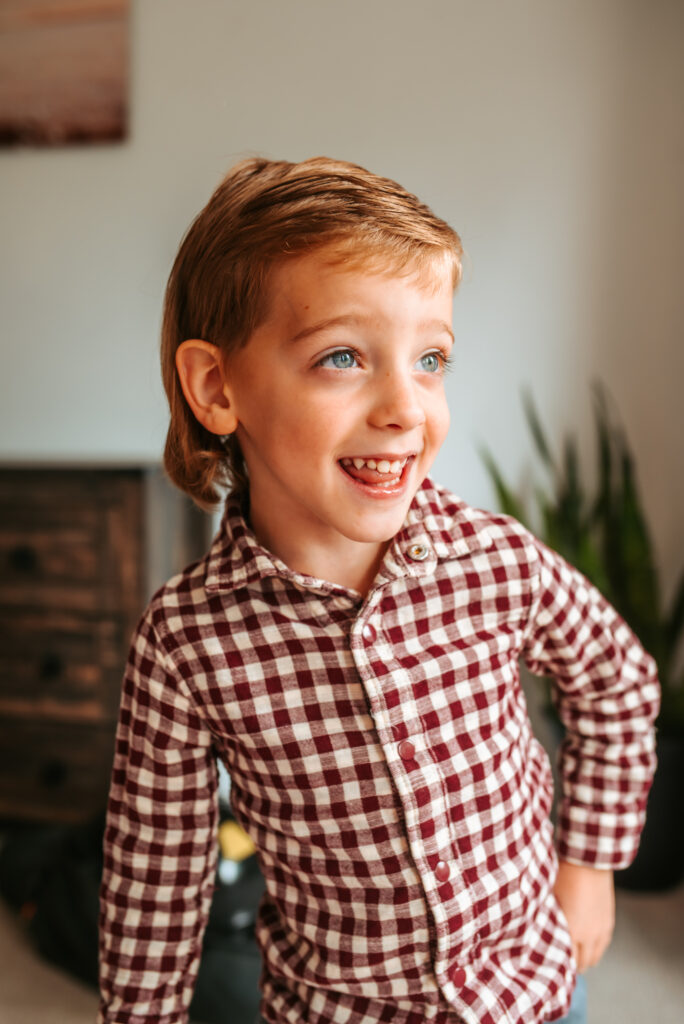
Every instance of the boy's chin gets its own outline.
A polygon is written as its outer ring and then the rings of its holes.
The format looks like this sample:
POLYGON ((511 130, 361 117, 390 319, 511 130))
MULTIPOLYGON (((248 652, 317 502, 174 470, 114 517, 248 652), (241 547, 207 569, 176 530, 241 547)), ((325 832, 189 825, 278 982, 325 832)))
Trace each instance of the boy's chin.
POLYGON ((373 545, 389 545, 403 526, 410 502, 407 502, 404 509, 395 509, 392 514, 387 514, 379 521, 375 523, 359 523, 343 532, 347 538, 360 544, 373 545))

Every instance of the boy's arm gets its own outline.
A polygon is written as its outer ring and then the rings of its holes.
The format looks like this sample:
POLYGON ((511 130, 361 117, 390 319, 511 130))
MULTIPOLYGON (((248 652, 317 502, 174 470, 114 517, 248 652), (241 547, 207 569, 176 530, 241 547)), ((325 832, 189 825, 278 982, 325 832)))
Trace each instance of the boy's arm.
POLYGON ((609 945, 613 932, 615 920, 615 905, 613 872, 560 861, 554 892, 567 920, 573 947, 573 954, 580 972, 596 965, 609 945))
POLYGON ((555 892, 569 924, 580 967, 593 965, 607 946, 614 924, 612 871, 628 866, 635 856, 645 815, 646 800, 655 768, 655 732, 653 724, 659 705, 659 689, 655 664, 614 609, 581 574, 543 544, 534 539, 538 554, 537 591, 528 623, 523 659, 533 673, 553 676, 553 701, 567 733, 559 751, 562 788, 557 831, 557 845, 561 864, 555 892))
POLYGON ((106 825, 100 915, 100 974, 101 1004, 97 1024, 140 1024, 153 1020, 160 1024, 185 1023, 199 963, 202 937, 212 897, 217 845, 217 776, 210 735, 193 707, 183 683, 164 654, 152 624, 144 618, 133 641, 125 675, 106 825))

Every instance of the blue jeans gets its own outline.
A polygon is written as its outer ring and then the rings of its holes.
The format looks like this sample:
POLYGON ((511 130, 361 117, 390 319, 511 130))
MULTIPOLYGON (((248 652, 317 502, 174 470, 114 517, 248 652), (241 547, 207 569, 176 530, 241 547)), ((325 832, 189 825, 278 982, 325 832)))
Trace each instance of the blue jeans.
MULTIPOLYGON (((578 976, 577 984, 573 996, 570 1009, 568 1015, 553 1024, 587 1024, 587 1002, 586 983, 583 976, 578 976)), ((267 1024, 267 1022, 259 1015, 255 1024, 267 1024)))
POLYGON ((587 997, 586 982, 584 977, 579 975, 568 1014, 563 1018, 553 1023, 555 1024, 587 1024, 587 997))

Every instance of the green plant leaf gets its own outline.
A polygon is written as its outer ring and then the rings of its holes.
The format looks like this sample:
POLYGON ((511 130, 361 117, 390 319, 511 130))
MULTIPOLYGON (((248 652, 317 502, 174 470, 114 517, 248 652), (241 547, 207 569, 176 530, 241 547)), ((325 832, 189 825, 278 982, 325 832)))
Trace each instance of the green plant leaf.
POLYGON ((526 526, 526 514, 523 506, 506 483, 494 459, 487 449, 481 447, 480 454, 495 489, 498 504, 500 509, 504 514, 512 516, 526 526))
POLYGON ((662 688, 662 698, 660 712, 658 716, 657 723, 660 732, 669 735, 684 738, 684 676, 678 682, 662 688))
POLYGON ((579 484, 579 461, 576 443, 573 438, 566 438, 564 444, 563 472, 557 483, 556 490, 560 526, 566 538, 566 542, 570 550, 577 549, 581 546, 584 529, 584 496, 579 484))
POLYGON ((633 460, 624 435, 620 434, 616 439, 620 449, 620 490, 615 504, 616 510, 615 524, 618 532, 621 586, 618 592, 619 600, 618 608, 649 651, 659 662, 663 657, 663 626, 660 613, 659 586, 650 537, 641 505, 633 469, 633 460))
POLYGON ((615 437, 610 423, 605 391, 601 384, 597 382, 594 386, 594 413, 597 436, 598 474, 597 495, 591 516, 593 525, 599 541, 605 577, 608 581, 608 590, 603 591, 606 596, 611 593, 616 607, 621 604, 620 596, 624 587, 624 569, 620 543, 619 515, 617 505, 617 498, 614 494, 614 469, 615 457, 613 452, 615 437))
POLYGON ((665 638, 665 655, 669 663, 674 658, 684 626, 684 573, 683 573, 675 590, 669 613, 666 619, 664 630, 665 638))
POLYGON ((610 517, 612 504, 612 487, 613 465, 610 429, 605 392, 600 383, 595 383, 594 388, 594 415, 597 434, 598 468, 599 468, 598 491, 592 517, 595 522, 599 522, 606 517, 610 517))
MULTIPOLYGON (((581 571, 619 611, 657 662, 662 686, 662 708, 657 722, 661 732, 684 737, 684 677, 675 683, 672 673, 676 651, 684 630, 684 575, 680 579, 667 614, 662 613, 659 584, 651 540, 637 485, 632 455, 623 431, 611 423, 606 389, 598 382, 593 389, 594 413, 597 441, 598 475, 596 493, 592 496, 583 487, 576 443, 573 437, 565 441, 560 466, 554 459, 531 396, 524 395, 525 412, 535 448, 551 478, 551 491, 536 488, 535 499, 539 514, 542 539, 581 571)), ((491 455, 482 453, 503 510, 524 522, 522 503, 505 483, 491 455)))
POLYGON ((547 441, 532 397, 529 391, 523 392, 523 402, 526 418, 536 447, 541 459, 554 477, 558 475, 556 464, 547 441))
POLYGON ((585 575, 590 582, 599 589, 609 602, 614 604, 611 585, 605 570, 600 550, 589 534, 585 532, 580 539, 578 546, 577 560, 573 563, 577 569, 585 575))

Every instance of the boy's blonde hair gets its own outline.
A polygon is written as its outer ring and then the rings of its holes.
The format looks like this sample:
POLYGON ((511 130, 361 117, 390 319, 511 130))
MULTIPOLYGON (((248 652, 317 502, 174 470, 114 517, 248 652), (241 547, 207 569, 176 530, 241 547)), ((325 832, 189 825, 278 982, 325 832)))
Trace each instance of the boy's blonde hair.
POLYGON ((234 434, 224 440, 206 430, 195 418, 183 395, 175 365, 176 349, 187 339, 199 338, 217 345, 225 357, 245 344, 267 315, 269 274, 276 264, 325 246, 334 261, 376 272, 426 274, 438 264, 450 270, 455 289, 461 278, 462 247, 458 234, 419 200, 396 183, 350 163, 319 157, 296 163, 255 158, 243 160, 232 168, 190 227, 181 244, 166 288, 161 347, 162 372, 171 415, 164 456, 165 467, 173 482, 204 508, 220 501, 220 486, 240 491, 247 487, 246 467, 234 434))

